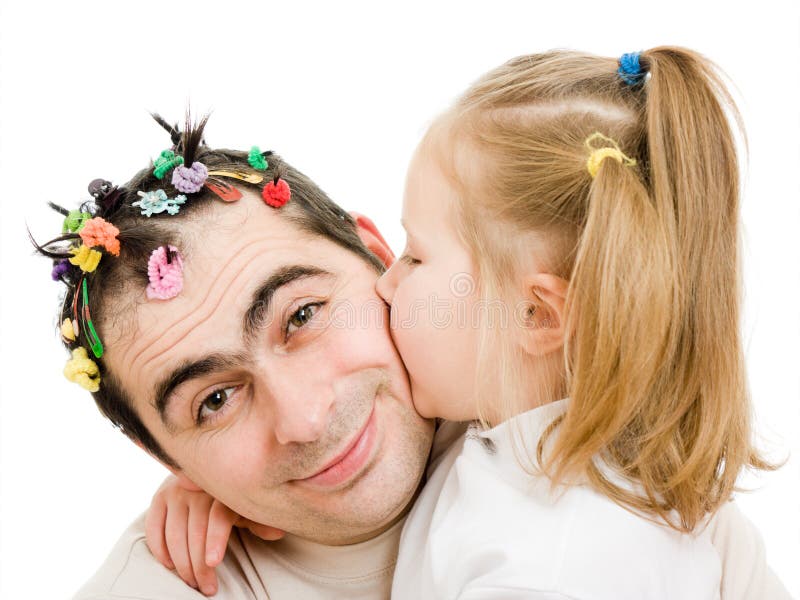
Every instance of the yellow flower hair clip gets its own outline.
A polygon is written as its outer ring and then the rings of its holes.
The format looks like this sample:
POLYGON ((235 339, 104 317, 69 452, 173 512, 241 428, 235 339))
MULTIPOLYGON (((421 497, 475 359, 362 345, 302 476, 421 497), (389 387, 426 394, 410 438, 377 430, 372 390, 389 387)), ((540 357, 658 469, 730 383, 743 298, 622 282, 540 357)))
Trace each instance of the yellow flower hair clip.
POLYGON ((83 243, 79 248, 73 249, 69 252, 74 256, 69 258, 69 262, 74 265, 79 267, 83 272, 93 272, 97 267, 102 256, 102 253, 96 250, 91 249, 83 243))
POLYGON ((72 322, 69 318, 65 318, 60 326, 60 330, 62 338, 67 341, 72 342, 76 341, 76 334, 75 329, 72 322))
POLYGON ((85 389, 91 392, 95 392, 99 391, 100 379, 99 367, 93 360, 89 358, 85 347, 77 347, 72 352, 72 356, 67 362, 64 368, 64 375, 68 380, 78 384, 85 389))

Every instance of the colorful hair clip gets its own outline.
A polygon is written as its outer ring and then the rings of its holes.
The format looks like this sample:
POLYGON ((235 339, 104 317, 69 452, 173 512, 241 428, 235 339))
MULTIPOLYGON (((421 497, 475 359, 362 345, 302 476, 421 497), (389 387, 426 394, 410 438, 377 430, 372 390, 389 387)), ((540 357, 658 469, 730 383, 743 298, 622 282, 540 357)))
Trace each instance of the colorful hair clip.
POLYGON ((170 245, 168 248, 161 246, 153 251, 148 262, 148 275, 149 283, 146 289, 147 299, 170 299, 178 295, 182 289, 183 284, 182 263, 182 258, 176 247, 170 245))
POLYGON ((216 183, 207 182, 206 187, 221 199, 226 202, 233 202, 242 198, 242 193, 236 188, 218 179, 216 183))
POLYGON ((63 339, 70 342, 75 341, 77 335, 74 327, 73 326, 72 322, 69 318, 65 318, 62 323, 60 327, 60 332, 63 339))
POLYGON ((78 248, 74 248, 69 252, 74 255, 68 259, 70 263, 78 267, 83 271, 88 273, 94 271, 97 267, 102 256, 100 252, 89 248, 87 245, 83 244, 78 248))
POLYGON ((122 198, 122 191, 110 182, 103 179, 99 178, 91 181, 88 187, 88 191, 95 199, 97 203, 102 209, 105 215, 115 210, 122 198))
POLYGON ((62 276, 68 272, 70 267, 70 263, 68 259, 62 259, 57 261, 52 269, 51 276, 54 281, 59 281, 62 277, 62 276))
POLYGON ((197 162, 193 162, 189 168, 183 165, 179 166, 173 171, 172 182, 173 186, 181 192, 186 193, 196 193, 200 191, 208 178, 208 169, 203 163, 197 162))
POLYGON ((175 154, 172 150, 164 150, 154 162, 154 169, 153 173, 156 178, 160 180, 165 176, 168 171, 184 163, 183 157, 175 154))
POLYGON ((262 175, 251 173, 247 173, 225 170, 217 170, 213 171, 209 171, 208 175, 211 176, 225 177, 244 181, 253 184, 257 184, 262 182, 264 178, 262 175))
POLYGON ((277 208, 281 207, 287 203, 291 197, 291 190, 287 182, 278 176, 275 176, 274 180, 267 183, 262 190, 262 197, 267 204, 272 207, 277 208))
POLYGON ((640 52, 625 53, 618 59, 619 67, 617 71, 623 81, 627 84, 632 86, 642 81, 646 74, 645 72, 642 72, 640 62, 640 52))
POLYGON ((616 141, 596 131, 585 140, 585 146, 589 149, 590 153, 586 163, 588 171, 592 178, 596 177, 600 166, 602 162, 605 158, 613 158, 625 166, 633 166, 637 164, 635 160, 625 155, 620 149, 616 141), (612 145, 611 146, 595 147, 591 143, 598 139, 612 145))
MULTIPOLYGON (((80 335, 80 330, 78 314, 78 303, 80 296, 80 289, 79 289, 82 284, 82 281, 75 290, 74 294, 73 294, 71 311, 72 315, 72 320, 71 320, 76 337, 80 335)), ((85 279, 85 275, 82 276, 82 280, 85 279)), ((66 302, 66 296, 65 299, 66 302)))
POLYGON ((63 372, 66 378, 71 381, 78 384, 85 389, 91 392, 96 392, 99 390, 100 378, 99 368, 95 362, 89 358, 86 349, 81 346, 72 350, 72 355, 65 365, 63 372))
POLYGON ((88 212, 76 210, 73 210, 68 212, 68 213, 64 220, 62 228, 62 233, 79 233, 86 221, 92 218, 92 215, 88 212))
POLYGON ((89 307, 89 301, 87 285, 87 279, 84 277, 81 284, 82 298, 82 306, 81 315, 83 323, 83 328, 84 334, 89 342, 92 351, 96 358, 101 358, 103 354, 104 349, 91 319, 89 307))
POLYGON ((258 146, 252 146, 248 155, 248 162, 253 169, 261 171, 268 169, 268 163, 265 157, 272 153, 268 151, 264 153, 261 152, 258 146))
POLYGON ((137 191, 137 195, 143 199, 132 203, 132 206, 138 206, 141 210, 141 214, 148 217, 166 211, 169 215, 174 215, 178 213, 181 205, 186 202, 186 196, 182 195, 178 195, 173 199, 168 198, 166 194, 161 188, 152 192, 137 191))
POLYGON ((104 247, 106 251, 115 256, 119 256, 120 248, 120 243, 117 237, 119 234, 119 229, 110 223, 100 217, 95 217, 85 222, 85 223, 79 234, 84 244, 90 248, 100 246, 104 247))

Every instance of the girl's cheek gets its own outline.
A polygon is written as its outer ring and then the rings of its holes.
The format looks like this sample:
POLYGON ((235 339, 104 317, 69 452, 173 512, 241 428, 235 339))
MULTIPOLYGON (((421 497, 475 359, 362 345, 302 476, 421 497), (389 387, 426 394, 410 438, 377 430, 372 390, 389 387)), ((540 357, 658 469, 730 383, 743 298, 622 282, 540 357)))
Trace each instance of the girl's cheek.
MULTIPOLYGON (((407 289, 398 288, 392 306, 392 334, 394 342, 407 370, 411 384, 412 399, 417 413, 427 418, 448 416, 455 411, 451 405, 453 388, 457 385, 453 380, 463 377, 457 358, 460 353, 458 347, 460 340, 454 329, 455 323, 438 322, 447 315, 433 315, 433 302, 430 291, 427 298, 423 295, 418 295, 407 289)), ((438 310, 450 310, 449 306, 441 305, 438 310)))

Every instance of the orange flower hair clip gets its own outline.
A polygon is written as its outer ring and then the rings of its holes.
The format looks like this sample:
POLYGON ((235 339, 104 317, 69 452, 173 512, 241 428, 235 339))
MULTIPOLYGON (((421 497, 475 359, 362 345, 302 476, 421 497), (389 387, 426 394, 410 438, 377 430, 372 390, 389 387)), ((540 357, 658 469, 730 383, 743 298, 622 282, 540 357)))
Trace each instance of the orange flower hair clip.
POLYGON ((106 251, 115 256, 119 256, 120 248, 120 243, 118 239, 119 229, 101 217, 95 217, 86 221, 79 233, 81 239, 86 246, 90 248, 98 246, 104 247, 106 251))

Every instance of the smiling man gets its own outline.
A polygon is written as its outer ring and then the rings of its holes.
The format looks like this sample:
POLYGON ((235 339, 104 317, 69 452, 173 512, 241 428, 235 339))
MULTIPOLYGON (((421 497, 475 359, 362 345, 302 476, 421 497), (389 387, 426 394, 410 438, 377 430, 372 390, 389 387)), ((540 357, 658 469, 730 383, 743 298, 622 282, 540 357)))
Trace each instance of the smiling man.
MULTIPOLYGON (((325 238, 301 230, 247 189, 241 199, 233 204, 211 203, 206 216, 191 223, 185 239, 215 241, 184 243, 184 289, 175 299, 138 304, 132 327, 109 337, 105 364, 128 392, 144 424, 179 468, 174 470, 245 517, 327 544, 347 544, 375 535, 395 522, 417 489, 430 444, 432 426, 414 412, 404 369, 388 332, 384 305, 375 299, 375 266, 325 238), (342 312, 358 316, 356 326, 347 326, 342 312)), ((296 185, 293 203, 301 203, 296 185)))
MULTIPOLYGON (((223 597, 282 597, 281 589, 292 590, 292 597, 312 598, 315 590, 325 598, 346 590, 352 597, 378 598, 389 588, 402 519, 419 485, 431 442, 432 424, 418 416, 412 406, 406 374, 389 335, 385 307, 373 291, 377 273, 374 265, 323 237, 302 231, 247 189, 242 199, 231 205, 212 203, 205 217, 193 222, 186 239, 215 241, 184 246, 184 289, 172 301, 139 303, 132 327, 109 337, 105 365, 127 391, 144 425, 175 464, 172 469, 178 477, 198 486, 249 520, 272 525, 294 534, 271 546, 242 532, 235 536, 217 576, 223 597)), ((191 596, 192 590, 154 561, 145 546, 139 521, 100 573, 79 597, 91 597, 96 591, 140 597, 143 571, 156 598, 191 596), (122 569, 120 559, 132 560, 122 569)), ((300 204, 298 185, 292 201, 300 204)), ((371 233, 362 225, 364 238, 371 233)))
MULTIPOLYGON (((271 545, 242 530, 232 536, 224 562, 217 570, 222 598, 372 598, 388 596, 402 521, 421 483, 433 436, 433 423, 414 412, 405 370, 391 340, 387 307, 375 292, 375 281, 392 254, 370 221, 345 215, 315 184, 274 155, 257 155, 211 148, 201 142, 204 123, 180 133, 158 119, 172 133, 175 155, 172 179, 158 170, 168 152, 120 189, 96 180, 89 188, 96 200, 86 217, 97 216, 84 229, 45 245, 48 256, 73 258, 83 245, 103 253, 97 269, 61 259, 59 276, 68 288, 61 319, 72 317, 78 339, 64 338, 73 355, 66 372, 92 391, 99 408, 135 442, 168 467, 184 484, 201 488, 244 517, 285 530, 287 537, 271 545), (150 293, 177 265, 183 288, 176 294, 150 293), (118 256, 113 252, 107 222, 117 228, 118 256), (178 211, 159 211, 159 202, 181 206, 178 211), (92 335, 89 296, 94 326, 105 351, 92 335), (159 248, 166 260, 153 264, 159 248)), ((141 517, 125 532, 103 566, 76 596, 80 598, 189 598, 202 596, 157 562, 146 547, 141 517)))

